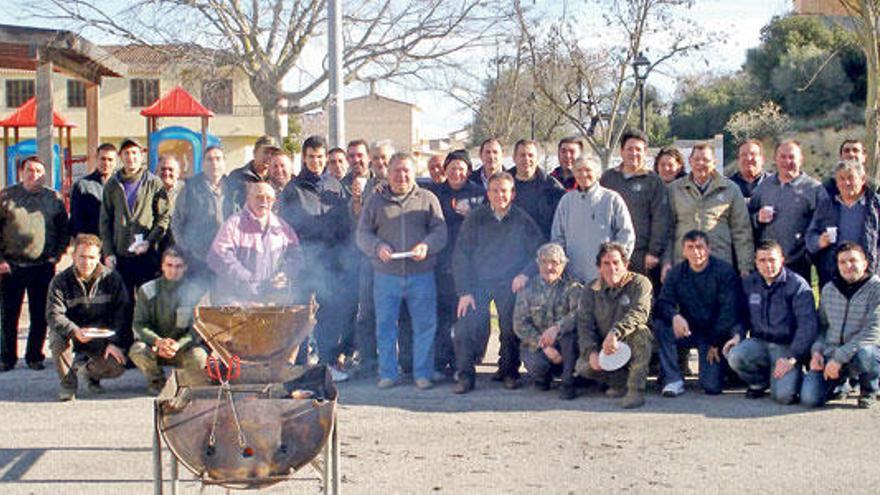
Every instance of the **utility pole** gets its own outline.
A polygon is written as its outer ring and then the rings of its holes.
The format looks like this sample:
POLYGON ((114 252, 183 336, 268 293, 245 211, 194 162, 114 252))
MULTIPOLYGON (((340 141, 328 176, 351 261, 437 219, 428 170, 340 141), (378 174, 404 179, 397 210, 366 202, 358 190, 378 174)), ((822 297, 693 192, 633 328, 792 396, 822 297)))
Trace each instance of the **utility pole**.
POLYGON ((329 120, 329 147, 345 147, 343 64, 343 50, 341 0, 328 0, 328 40, 329 82, 328 108, 329 120))

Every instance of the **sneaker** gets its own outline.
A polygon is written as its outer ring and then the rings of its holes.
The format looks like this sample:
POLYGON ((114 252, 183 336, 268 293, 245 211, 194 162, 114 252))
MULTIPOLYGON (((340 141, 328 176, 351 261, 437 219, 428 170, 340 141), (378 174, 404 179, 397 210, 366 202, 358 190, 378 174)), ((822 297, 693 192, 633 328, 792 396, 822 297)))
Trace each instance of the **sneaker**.
POLYGON ((36 361, 32 362, 27 362, 27 367, 32 370, 37 370, 37 371, 46 369, 45 368, 45 364, 41 361, 36 361))
POLYGON ((392 388, 397 384, 396 380, 389 378, 381 378, 377 383, 377 387, 380 389, 388 389, 392 388))
POLYGON ((76 390, 74 389, 62 388, 58 395, 58 400, 62 402, 66 402, 71 401, 75 399, 76 390))
POLYGON ((343 371, 336 366, 328 366, 333 383, 334 382, 342 382, 346 381, 350 378, 349 374, 343 371))
POLYGON ((626 396, 626 390, 617 388, 609 387, 605 392, 606 397, 613 398, 618 398, 626 396))
POLYGON ((422 390, 427 390, 433 387, 433 382, 426 378, 417 378, 415 381, 415 385, 417 389, 422 390))
POLYGON ((632 409, 642 407, 645 403, 645 398, 643 392, 628 392, 624 397, 621 403, 621 407, 625 409, 632 409))
POLYGON ((765 394, 765 388, 757 388, 749 387, 744 394, 747 399, 758 399, 762 398, 765 394))
POLYGON ((662 390, 661 394, 663 397, 672 398, 677 397, 685 393, 684 381, 680 380, 678 381, 672 382, 665 385, 662 390))
POLYGON ((858 408, 863 409, 869 409, 873 408, 876 402, 876 397, 873 395, 863 395, 858 398, 858 408))
POLYGON ((576 390, 574 386, 570 384, 563 383, 560 387, 559 392, 559 398, 562 400, 573 400, 576 396, 576 390))

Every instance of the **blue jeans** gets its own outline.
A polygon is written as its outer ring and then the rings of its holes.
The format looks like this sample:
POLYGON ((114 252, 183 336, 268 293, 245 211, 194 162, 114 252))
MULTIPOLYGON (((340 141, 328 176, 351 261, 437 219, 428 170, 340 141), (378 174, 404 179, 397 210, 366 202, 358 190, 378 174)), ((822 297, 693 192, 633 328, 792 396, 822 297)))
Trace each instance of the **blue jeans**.
POLYGON ((733 348, 727 356, 729 366, 752 388, 759 388, 766 389, 769 385, 772 399, 782 404, 790 404, 794 402, 798 393, 802 378, 802 372, 799 364, 780 379, 774 378, 773 373, 777 360, 781 357, 788 356, 788 346, 772 343, 756 338, 748 338, 733 348))
POLYGON ((376 331, 380 378, 398 379, 398 351, 396 347, 398 336, 398 323, 401 304, 404 300, 410 310, 413 328, 413 374, 415 379, 425 378, 430 380, 433 376, 434 363, 433 348, 437 324, 437 306, 435 278, 433 271, 403 276, 388 275, 377 271, 374 275, 373 288, 376 323, 376 331))
POLYGON ((665 385, 684 380, 678 362, 678 348, 697 348, 699 359, 699 369, 698 380, 700 385, 706 394, 715 395, 722 393, 724 381, 724 361, 723 356, 721 362, 709 363, 707 359, 707 355, 710 345, 704 337, 694 332, 688 337, 680 339, 676 339, 671 325, 655 320, 654 325, 655 336, 659 345, 659 357, 665 385))
MULTIPOLYGON (((876 395, 878 388, 878 376, 880 376, 880 349, 872 344, 860 348, 851 361, 843 365, 838 380, 825 380, 823 372, 811 371, 805 376, 801 390, 801 403, 808 407, 818 407, 823 405, 829 398, 836 386, 840 384, 849 377, 854 377, 858 378, 862 395, 876 395)), ((825 356, 826 364, 832 358, 825 356)))

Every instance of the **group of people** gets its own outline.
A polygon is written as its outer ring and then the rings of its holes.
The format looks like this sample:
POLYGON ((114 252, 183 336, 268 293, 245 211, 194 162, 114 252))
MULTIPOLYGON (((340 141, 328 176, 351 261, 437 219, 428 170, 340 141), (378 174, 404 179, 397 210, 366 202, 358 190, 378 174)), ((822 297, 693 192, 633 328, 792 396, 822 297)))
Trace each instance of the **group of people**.
POLYGON ((500 330, 499 370, 492 376, 508 389, 518 388, 523 363, 535 388, 547 391, 558 377, 560 398, 573 400, 582 381, 599 383, 626 408, 643 406, 650 363, 658 360, 662 395, 673 398, 685 392, 682 351, 697 348, 700 386, 706 394, 721 394, 730 370, 747 384, 747 398, 770 394, 777 402, 819 406, 851 383, 859 387, 859 407, 874 405, 880 368, 880 279, 874 275, 880 238, 880 198, 865 176, 865 148, 859 141, 844 141, 832 173, 823 184, 803 172, 801 146, 791 139, 775 145, 775 174, 764 170, 763 144, 752 140, 738 145, 737 170, 729 179, 718 172, 712 146, 695 144, 687 160, 675 148, 662 148, 649 168, 647 135, 629 130, 620 140, 621 165, 605 171, 577 137, 561 139, 557 148, 558 167, 548 174, 539 165, 539 144, 528 139, 514 143, 512 169, 504 171, 502 142, 489 138, 479 147, 479 168, 464 149, 428 159, 429 178, 416 178, 416 159, 385 142, 351 141, 345 149, 328 147, 322 137, 311 136, 302 143, 302 170, 295 174, 291 157, 268 135, 256 141, 253 160, 223 176, 226 161, 219 146, 206 149, 201 172, 183 182, 179 162, 171 155, 160 155, 155 176, 145 165, 143 146, 134 139, 99 146, 96 170, 73 185, 69 218, 60 195, 43 186, 44 165, 36 156, 21 160, 18 183, 0 192, 0 292, 3 296, 0 371, 10 371, 17 362, 16 331, 25 291, 32 319, 24 361, 41 370, 47 325, 64 401, 76 396, 78 374, 98 393, 101 379, 120 375, 129 360, 143 372, 153 394, 165 385, 164 365, 175 365, 191 380, 201 380, 207 354, 192 329, 193 307, 199 304, 228 305, 319 303, 312 343, 318 363, 328 366, 334 379, 375 378, 380 389, 395 387, 410 373, 417 388, 426 390, 439 380, 455 380, 453 392, 463 394, 476 388, 475 366, 484 360, 494 313, 500 330), (609 369, 602 360, 625 349, 631 356, 621 368, 609 369), (73 266, 56 275, 54 266, 72 243, 73 266), (810 282, 815 266, 821 290, 817 305, 810 282))

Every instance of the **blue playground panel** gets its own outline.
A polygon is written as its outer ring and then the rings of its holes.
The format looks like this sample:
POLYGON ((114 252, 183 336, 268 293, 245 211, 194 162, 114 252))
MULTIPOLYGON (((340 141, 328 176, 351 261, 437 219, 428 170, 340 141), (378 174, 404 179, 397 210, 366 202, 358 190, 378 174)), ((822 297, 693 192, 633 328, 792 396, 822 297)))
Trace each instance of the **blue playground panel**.
MULTIPOLYGON (((7 173, 6 182, 8 186, 17 183, 17 172, 18 160, 30 156, 38 154, 37 140, 33 139, 28 139, 8 147, 6 153, 7 173)), ((62 184, 62 169, 61 150, 58 144, 53 144, 53 157, 52 172, 54 179, 54 189, 61 192, 62 184)))
MULTIPOLYGON (((178 126, 172 126, 157 131, 151 134, 150 139, 149 152, 149 167, 151 172, 155 172, 158 164, 159 152, 159 146, 163 141, 170 140, 177 140, 186 141, 191 145, 193 154, 193 175, 200 173, 202 168, 202 163, 204 152, 201 141, 201 134, 190 129, 178 126)), ((207 136, 207 146, 220 146, 221 142, 218 137, 209 133, 207 136)))

